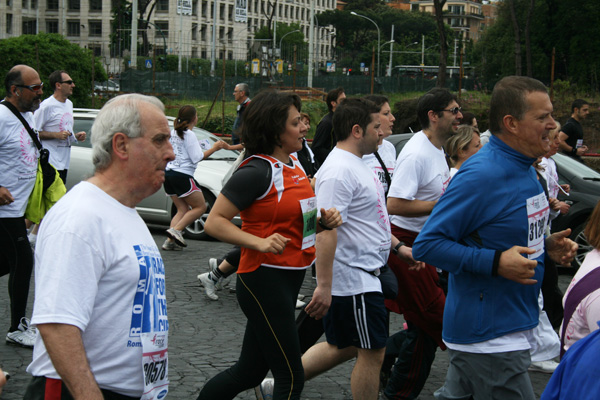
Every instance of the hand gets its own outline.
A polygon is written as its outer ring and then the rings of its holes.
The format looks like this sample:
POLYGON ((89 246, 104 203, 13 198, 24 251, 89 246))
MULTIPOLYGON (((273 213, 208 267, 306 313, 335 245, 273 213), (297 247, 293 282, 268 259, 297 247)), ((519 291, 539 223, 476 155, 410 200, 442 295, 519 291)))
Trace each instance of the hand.
POLYGON ((580 147, 576 149, 576 153, 578 156, 582 156, 583 155, 588 151, 588 147, 584 145, 585 146, 580 147))
POLYGON ((56 133, 56 138, 60 140, 66 140, 71 134, 70 132, 66 131, 61 131, 56 133))
POLYGON ((561 214, 567 214, 570 208, 570 206, 568 203, 564 202, 560 201, 562 202, 559 202, 559 209, 561 214))
POLYGON ((571 262, 577 253, 578 245, 573 241, 568 238, 571 233, 571 229, 567 229, 553 234, 546 239, 545 243, 547 252, 550 258, 558 264, 569 266, 571 262))
POLYGON ((291 239, 283 236, 277 233, 276 233, 266 238, 262 238, 260 243, 258 246, 257 250, 261 252, 266 253, 282 254, 284 250, 286 245, 291 239))
POLYGON ((311 188, 312 188, 314 192, 315 191, 316 183, 316 178, 311 176, 308 177, 310 182, 311 188))
POLYGON ((225 149, 229 147, 229 145, 225 142, 221 140, 216 141, 212 146, 215 151, 222 149, 225 149))
POLYGON ((8 205, 15 201, 14 198, 10 192, 6 187, 0 187, 0 206, 3 206, 8 205))
POLYGON ((560 202, 558 199, 554 198, 549 198, 549 207, 554 211, 558 211, 560 208, 560 202))
POLYGON ((315 290, 312 298, 308 305, 305 307, 305 311, 308 315, 317 320, 321 319, 326 315, 331 304, 331 288, 325 288, 319 285, 318 285, 315 290))
POLYGON ((414 260, 412 253, 412 248, 404 245, 398 249, 397 257, 409 265, 409 270, 419 271, 424 268, 426 264, 423 262, 414 260))
POLYGON ((4 372, 1 368, 0 370, 0 395, 2 392, 2 388, 7 382, 7 380, 4 372))
POLYGON ((80 131, 75 134, 75 139, 76 137, 77 141, 81 142, 85 141, 86 137, 86 132, 84 131, 80 131))
POLYGON ((498 271, 498 275, 516 282, 529 285, 537 283, 537 280, 531 279, 535 274, 535 268, 537 265, 537 260, 530 260, 527 258, 522 256, 521 254, 531 254, 535 253, 535 250, 530 248, 518 246, 513 246, 513 247, 503 252, 500 257, 498 271))
POLYGON ((567 193, 570 193, 570 185, 568 184, 563 184, 559 186, 567 193))
POLYGON ((321 208, 321 215, 320 220, 322 225, 324 225, 329 228, 334 229, 340 226, 343 222, 340 214, 338 210, 334 208, 330 208, 327 212, 324 208, 321 208))

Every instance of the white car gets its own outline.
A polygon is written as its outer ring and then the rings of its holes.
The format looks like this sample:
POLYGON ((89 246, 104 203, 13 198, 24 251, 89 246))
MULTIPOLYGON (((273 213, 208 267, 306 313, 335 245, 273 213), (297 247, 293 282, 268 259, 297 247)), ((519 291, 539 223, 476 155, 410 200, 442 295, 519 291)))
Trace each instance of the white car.
POLYGON ((95 81, 94 84, 94 91, 107 91, 116 92, 120 91, 120 86, 118 82, 110 79, 106 81, 95 81))
MULTIPOLYGON (((228 150, 219 150, 199 163, 194 175, 201 188, 207 204, 207 211, 202 217, 186 228, 185 236, 192 239, 207 239, 211 238, 204 232, 204 225, 207 215, 221 190, 223 179, 238 156, 240 152, 228 150)), ((85 131, 87 135, 85 142, 72 144, 71 153, 71 160, 66 184, 67 190, 79 182, 92 176, 93 172, 91 141, 91 127, 99 110, 85 109, 74 109, 74 132, 85 131)), ((162 188, 157 192, 136 205, 136 210, 147 223, 168 226, 172 217, 177 212, 171 201, 162 188)), ((203 149, 211 148, 213 143, 220 139, 207 131, 199 128, 193 129, 203 149)), ((167 117, 172 129, 174 117, 167 117)), ((239 217, 236 217, 234 222, 240 223, 239 217)))

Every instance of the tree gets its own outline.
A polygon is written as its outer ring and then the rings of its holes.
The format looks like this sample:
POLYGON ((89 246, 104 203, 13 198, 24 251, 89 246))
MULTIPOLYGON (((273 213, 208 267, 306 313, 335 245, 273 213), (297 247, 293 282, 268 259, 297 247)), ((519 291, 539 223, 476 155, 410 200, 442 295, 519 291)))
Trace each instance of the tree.
MULTIPOLYGON (((68 41, 58 34, 50 34, 42 33, 35 35, 28 35, 0 40, 0 54, 4 54, 0 61, 0 73, 4 75, 16 64, 26 64, 37 70, 44 85, 44 97, 50 96, 54 89, 49 87, 48 75, 56 70, 66 70, 76 83, 73 95, 71 99, 76 106, 84 107, 90 104, 94 80, 102 81, 108 78, 99 59, 96 59, 94 65, 95 75, 92 79, 92 54, 90 50, 82 48, 68 41), (60 57, 55 56, 60 53, 60 57)), ((5 96, 4 87, 2 87, 2 96, 5 96)))
POLYGON ((434 0, 435 19, 436 21, 439 35, 440 45, 440 53, 438 73, 437 86, 440 87, 445 87, 446 81, 446 69, 447 63, 448 49, 446 31, 445 25, 443 19, 443 7, 447 0, 434 0))

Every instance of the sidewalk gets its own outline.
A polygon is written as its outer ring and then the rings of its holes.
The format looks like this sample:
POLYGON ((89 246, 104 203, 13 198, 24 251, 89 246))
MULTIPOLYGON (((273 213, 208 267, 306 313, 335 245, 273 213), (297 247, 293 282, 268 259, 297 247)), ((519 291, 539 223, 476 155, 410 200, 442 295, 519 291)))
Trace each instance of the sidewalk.
MULTIPOLYGON (((189 246, 182 252, 162 252, 166 268, 168 311, 170 324, 169 351, 169 375, 171 383, 168 399, 195 399, 206 381, 235 362, 239 354, 246 320, 237 303, 235 294, 226 289, 219 292, 219 301, 212 301, 207 298, 196 277, 199 273, 207 271, 207 262, 210 257, 220 257, 229 250, 230 246, 219 242, 188 241, 189 246)), ((351 400, 350 378, 353 362, 347 362, 305 384, 302 399, 351 400)), ((23 399, 23 394, 30 377, 25 370, 31 359, 32 350, 0 343, 0 365, 12 375, 0 398, 7 400, 23 399)), ((447 365, 447 353, 438 350, 430 376, 420 398, 431 400, 433 392, 444 383, 447 365)), ((2 329, 6 330, 9 311, 7 287, 8 276, 0 278, 0 308, 4 316, 2 329)), ((535 393, 539 398, 551 375, 530 373, 535 393)), ((300 293, 310 297, 314 289, 314 282, 308 271, 300 293)), ((403 318, 393 313, 390 330, 394 332, 402 328, 403 318)), ((158 245, 162 244, 165 237, 162 229, 154 229, 152 233, 158 245)), ((256 399, 252 390, 239 395, 236 399, 256 399)), ((571 279, 563 275, 559 277, 563 290, 571 279)), ((30 305, 33 300, 33 283, 30 298, 30 305)), ((27 311, 31 315, 31 305, 27 311)))

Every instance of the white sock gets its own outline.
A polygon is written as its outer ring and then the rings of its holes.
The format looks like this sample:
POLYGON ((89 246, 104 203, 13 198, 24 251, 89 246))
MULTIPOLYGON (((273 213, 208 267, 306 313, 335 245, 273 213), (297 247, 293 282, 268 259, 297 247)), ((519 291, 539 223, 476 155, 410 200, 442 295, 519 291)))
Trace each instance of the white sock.
POLYGON ((37 234, 29 233, 28 235, 28 239, 30 243, 35 243, 37 238, 37 234))

